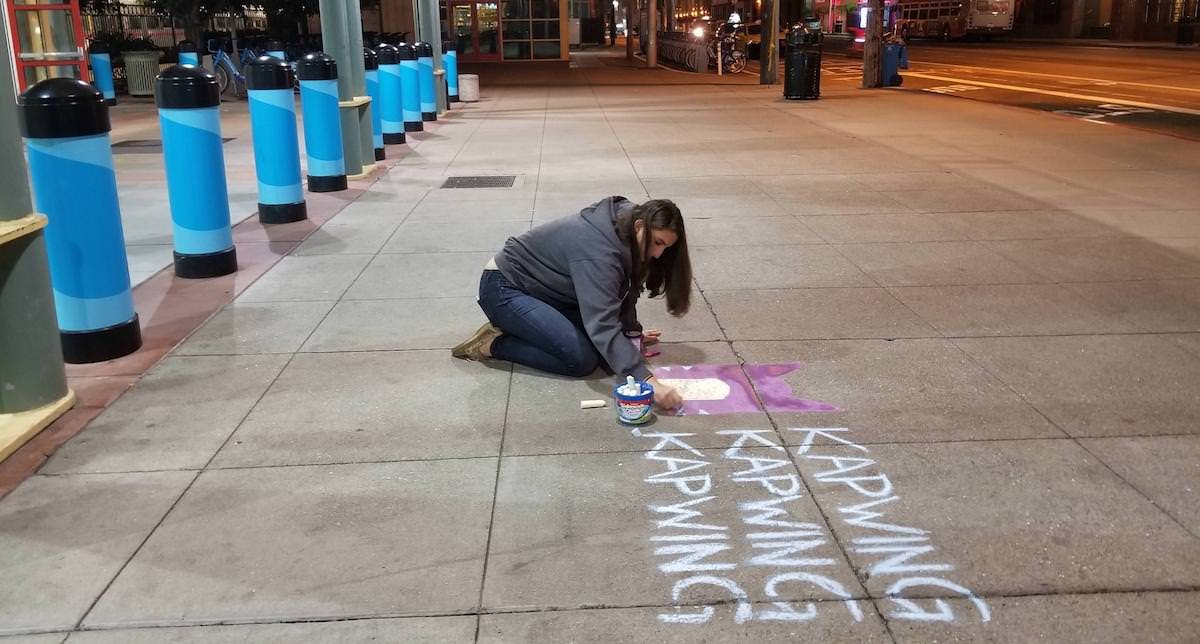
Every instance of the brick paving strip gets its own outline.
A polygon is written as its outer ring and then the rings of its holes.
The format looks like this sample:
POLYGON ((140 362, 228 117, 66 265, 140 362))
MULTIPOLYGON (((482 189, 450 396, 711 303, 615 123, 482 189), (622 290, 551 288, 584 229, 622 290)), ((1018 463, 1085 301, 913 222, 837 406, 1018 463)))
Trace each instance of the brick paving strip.
POLYGON ((74 407, 0 463, 0 500, 31 475, 60 447, 86 428, 87 424, 113 403, 177 345, 328 221, 365 193, 367 189, 403 157, 398 155, 377 163, 370 176, 350 183, 349 190, 332 193, 306 193, 308 220, 265 227, 253 216, 235 225, 233 231, 239 265, 237 273, 216 279, 186 280, 175 277, 170 265, 133 289, 135 304, 142 323, 143 346, 137 352, 115 360, 95 364, 67 366, 68 384, 78 398, 74 407))

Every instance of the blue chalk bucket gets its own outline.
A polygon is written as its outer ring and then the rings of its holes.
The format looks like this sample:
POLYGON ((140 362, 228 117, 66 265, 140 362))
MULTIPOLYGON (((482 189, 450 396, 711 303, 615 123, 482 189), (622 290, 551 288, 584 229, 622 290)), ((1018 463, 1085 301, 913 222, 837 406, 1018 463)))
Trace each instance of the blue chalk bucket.
POLYGON ((643 382, 638 382, 641 391, 636 395, 623 395, 620 390, 627 383, 622 383, 614 387, 613 393, 615 397, 618 422, 629 425, 640 425, 649 422, 653 417, 652 409, 654 390, 650 384, 643 382))

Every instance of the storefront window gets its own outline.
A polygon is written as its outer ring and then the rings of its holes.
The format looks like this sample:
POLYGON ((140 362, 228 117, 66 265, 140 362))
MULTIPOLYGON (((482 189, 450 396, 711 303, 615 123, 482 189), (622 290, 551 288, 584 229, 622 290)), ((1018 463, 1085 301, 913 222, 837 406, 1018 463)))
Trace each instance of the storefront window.
POLYGON ((531 23, 526 20, 506 20, 504 23, 504 41, 509 42, 527 40, 531 40, 531 23))
POLYGON ((559 14, 558 10, 559 6, 557 0, 532 0, 532 17, 537 18, 557 18, 559 14))
POLYGON ((504 60, 526 60, 531 58, 531 47, 529 42, 510 42, 506 41, 504 44, 504 60))
POLYGON ((504 0, 502 9, 504 42, 503 56, 505 60, 557 59, 561 57, 561 39, 559 23, 559 7, 558 0, 504 0))
POLYGON ((557 59, 560 57, 559 40, 553 41, 537 41, 533 43, 533 57, 536 59, 557 59))
POLYGON ((503 15, 504 19, 519 18, 530 18, 530 0, 508 0, 504 2, 504 10, 503 15))

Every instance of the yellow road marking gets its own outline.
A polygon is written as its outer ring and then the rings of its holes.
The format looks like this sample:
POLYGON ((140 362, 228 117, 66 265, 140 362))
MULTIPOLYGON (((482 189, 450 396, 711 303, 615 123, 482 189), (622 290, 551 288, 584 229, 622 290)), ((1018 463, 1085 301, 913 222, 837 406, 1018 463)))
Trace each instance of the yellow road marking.
POLYGON ((909 71, 905 75, 919 78, 972 85, 1028 93, 1046 95, 1105 103, 1114 103, 1170 112, 1200 116, 1200 110, 1158 104, 1126 99, 1074 93, 1002 84, 969 79, 965 79, 914 72, 909 71))
POLYGON ((992 68, 936 62, 912 61, 915 63, 984 71, 1031 76, 1088 81, 1109 84, 1119 84, 1142 87, 1200 93, 1200 88, 1193 88, 1126 81, 1115 81, 1115 80, 1042 73, 1020 71, 1000 68, 992 68))

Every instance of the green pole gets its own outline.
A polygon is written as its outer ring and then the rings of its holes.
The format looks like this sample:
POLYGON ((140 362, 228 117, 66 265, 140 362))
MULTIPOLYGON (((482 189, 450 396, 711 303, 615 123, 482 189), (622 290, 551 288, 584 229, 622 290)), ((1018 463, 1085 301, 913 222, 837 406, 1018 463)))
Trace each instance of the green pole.
MULTIPOLYGON (((0 413, 6 414, 30 411, 50 404, 67 396, 68 390, 50 279, 43 231, 39 230, 0 243, 0 413)), ((33 211, 17 115, 16 97, 8 41, 0 28, 0 196, 0 228, 31 215, 33 211)))
MULTIPOLYGON (((437 0, 417 0, 418 7, 417 16, 417 31, 420 39, 431 44, 433 55, 433 63, 435 71, 444 69, 442 61, 442 43, 439 12, 437 0)), ((435 88, 436 112, 440 114, 446 111, 448 104, 443 82, 435 82, 435 88)))
MULTIPOLYGON (((356 97, 364 93, 356 93, 355 89, 364 85, 363 74, 364 65, 362 48, 352 49, 348 33, 349 29, 361 30, 361 24, 348 24, 347 0, 319 0, 319 6, 323 46, 325 53, 336 59, 338 66, 338 87, 344 159, 347 175, 358 175, 363 173, 364 160, 363 139, 360 130, 360 108, 354 104, 356 97), (353 63, 357 58, 359 75, 356 88, 353 63)), ((369 153, 373 162, 374 148, 372 143, 365 152, 369 153)), ((368 111, 367 134, 369 140, 371 135, 368 111)), ((361 31, 358 40, 361 44, 361 31)))
MULTIPOLYGON (((361 8, 358 0, 343 0, 346 13, 346 30, 345 35, 348 48, 353 55, 348 58, 348 65, 346 65, 353 94, 357 99, 367 97, 365 86, 365 66, 363 49, 361 8)), ((380 106, 367 104, 357 107, 356 115, 358 122, 357 131, 359 138, 360 164, 364 166, 369 166, 375 163, 371 109, 380 109, 380 106)), ((342 68, 340 61, 338 66, 342 68)))

